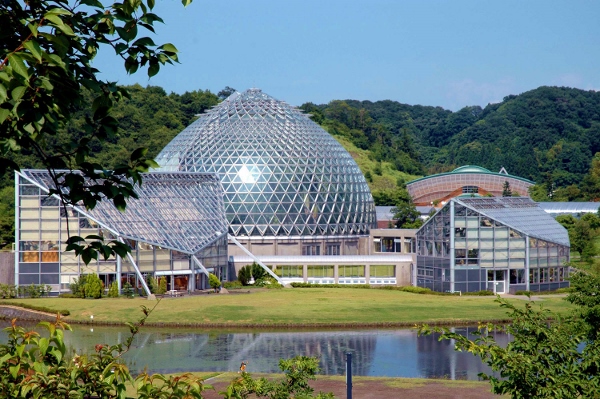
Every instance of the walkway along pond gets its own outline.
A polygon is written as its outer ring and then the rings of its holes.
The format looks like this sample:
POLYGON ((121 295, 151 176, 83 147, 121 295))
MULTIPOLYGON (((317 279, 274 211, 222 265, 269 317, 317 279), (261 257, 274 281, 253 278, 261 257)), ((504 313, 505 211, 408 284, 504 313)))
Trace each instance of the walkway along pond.
MULTIPOLYGON (((478 358, 470 354, 455 351, 453 342, 446 340, 440 342, 437 335, 418 337, 415 329, 395 329, 330 331, 268 332, 256 330, 225 332, 144 327, 136 337, 133 347, 125 357, 133 373, 146 369, 151 372, 171 373, 189 371, 237 371, 242 361, 248 362, 247 371, 257 373, 279 372, 278 364, 279 358, 288 358, 299 355, 320 357, 323 375, 343 375, 345 371, 345 353, 353 352, 353 374, 363 376, 380 376, 459 379, 478 380, 478 373, 491 371, 478 358)), ((113 344, 125 341, 129 333, 126 328, 86 325, 73 325, 74 332, 65 332, 65 340, 69 348, 80 353, 92 353, 95 344, 113 344)), ((495 333, 498 343, 507 344, 508 338, 505 334, 495 333)), ((455 331, 465 335, 475 328, 455 327, 455 331)), ((6 333, 2 332, 0 342, 6 342, 6 333)))

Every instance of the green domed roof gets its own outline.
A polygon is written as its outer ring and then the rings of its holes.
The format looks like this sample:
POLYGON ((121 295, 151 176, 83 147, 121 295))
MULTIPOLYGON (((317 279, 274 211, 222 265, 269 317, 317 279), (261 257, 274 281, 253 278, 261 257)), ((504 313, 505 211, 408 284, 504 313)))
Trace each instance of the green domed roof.
POLYGON ((468 172, 474 173, 472 172, 479 173, 491 173, 491 171, 485 168, 473 165, 467 165, 456 168, 450 173, 470 173, 468 172))

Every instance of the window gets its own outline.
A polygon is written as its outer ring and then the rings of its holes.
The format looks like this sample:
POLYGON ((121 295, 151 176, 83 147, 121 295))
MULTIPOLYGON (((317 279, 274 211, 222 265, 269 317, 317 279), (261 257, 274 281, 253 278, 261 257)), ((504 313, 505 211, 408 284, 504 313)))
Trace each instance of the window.
POLYGON ((308 266, 307 269, 307 277, 310 278, 333 278, 334 276, 334 266, 308 266))
POLYGON ((370 276, 371 278, 376 277, 395 277, 395 266, 393 265, 371 265, 370 268, 370 276))
POLYGON ((277 273, 280 277, 285 278, 302 278, 303 276, 303 266, 299 265, 281 265, 277 267, 277 273))
POLYGON ((365 267, 361 265, 359 266, 344 266, 342 265, 338 267, 338 274, 340 278, 349 277, 365 277, 365 267))
POLYGON ((326 244, 325 256, 326 255, 340 255, 340 244, 338 243, 334 243, 336 244, 326 244))
POLYGON ((525 284, 525 270, 523 269, 511 269, 510 272, 510 284, 525 284))
POLYGON ((320 255, 320 245, 304 245, 302 249, 302 255, 307 256, 313 256, 320 255))

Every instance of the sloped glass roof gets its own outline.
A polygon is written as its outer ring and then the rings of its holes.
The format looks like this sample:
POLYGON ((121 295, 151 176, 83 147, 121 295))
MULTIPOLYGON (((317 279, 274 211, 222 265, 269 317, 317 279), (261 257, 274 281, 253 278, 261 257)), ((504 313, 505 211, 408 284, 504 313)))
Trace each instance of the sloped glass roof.
POLYGON ((454 198, 453 200, 457 202, 505 225, 532 237, 556 243, 567 246, 570 246, 567 230, 550 215, 540 208, 538 204, 529 198, 525 197, 493 197, 491 198, 454 198))
POLYGON ((201 116, 171 141, 156 158, 163 171, 183 171, 217 173, 225 191, 225 210, 231 234, 235 236, 303 236, 368 234, 369 229, 376 226, 374 202, 364 177, 349 153, 330 135, 299 110, 256 89, 250 89, 242 93, 235 93, 220 104, 201 116))
MULTIPOLYGON (((171 173, 155 172, 142 174, 143 184, 134 189, 140 198, 128 200, 126 212, 119 212, 110 201, 100 201, 93 210, 87 210, 83 207, 76 207, 77 211, 92 218, 100 224, 123 237, 190 254, 196 253, 227 233, 227 224, 224 213, 222 186, 214 174, 190 173, 171 173)), ((24 170, 20 173, 26 178, 48 192, 49 187, 55 187, 48 172, 44 170, 24 170)))
POLYGON ((538 205, 548 213, 557 214, 574 214, 591 213, 597 213, 600 207, 600 202, 540 202, 538 205))

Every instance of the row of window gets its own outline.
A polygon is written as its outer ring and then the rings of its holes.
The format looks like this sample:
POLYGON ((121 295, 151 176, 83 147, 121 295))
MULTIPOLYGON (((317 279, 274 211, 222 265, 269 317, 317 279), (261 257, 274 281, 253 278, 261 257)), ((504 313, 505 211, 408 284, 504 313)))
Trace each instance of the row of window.
MULTIPOLYGON (((331 265, 309 265, 307 268, 307 278, 334 278, 335 266, 331 265)), ((282 278, 304 278, 303 265, 278 265, 275 269, 275 273, 282 278)), ((355 277, 366 277, 365 265, 338 265, 338 278, 355 277)), ((395 265, 370 265, 370 277, 395 277, 395 265)))
MULTIPOLYGON (((321 255, 321 245, 317 244, 310 244, 308 245, 303 245, 302 250, 302 255, 307 256, 317 256, 321 255)), ((340 248, 341 247, 339 243, 335 243, 331 244, 325 244, 325 250, 324 255, 341 255, 340 248)))
MULTIPOLYGON (((550 267, 546 268, 529 268, 529 280, 530 284, 544 283, 561 282, 567 281, 569 267, 550 267)), ((449 281, 449 270, 444 269, 417 267, 417 275, 421 277, 434 279, 434 270, 436 273, 437 279, 449 281)), ((526 269, 509 269, 508 280, 510 284, 526 284, 526 269)), ((487 273, 487 281, 504 281, 506 270, 489 270, 487 273)), ((475 281, 479 279, 475 274, 475 281)), ((485 274, 481 276, 485 279, 485 274)))

